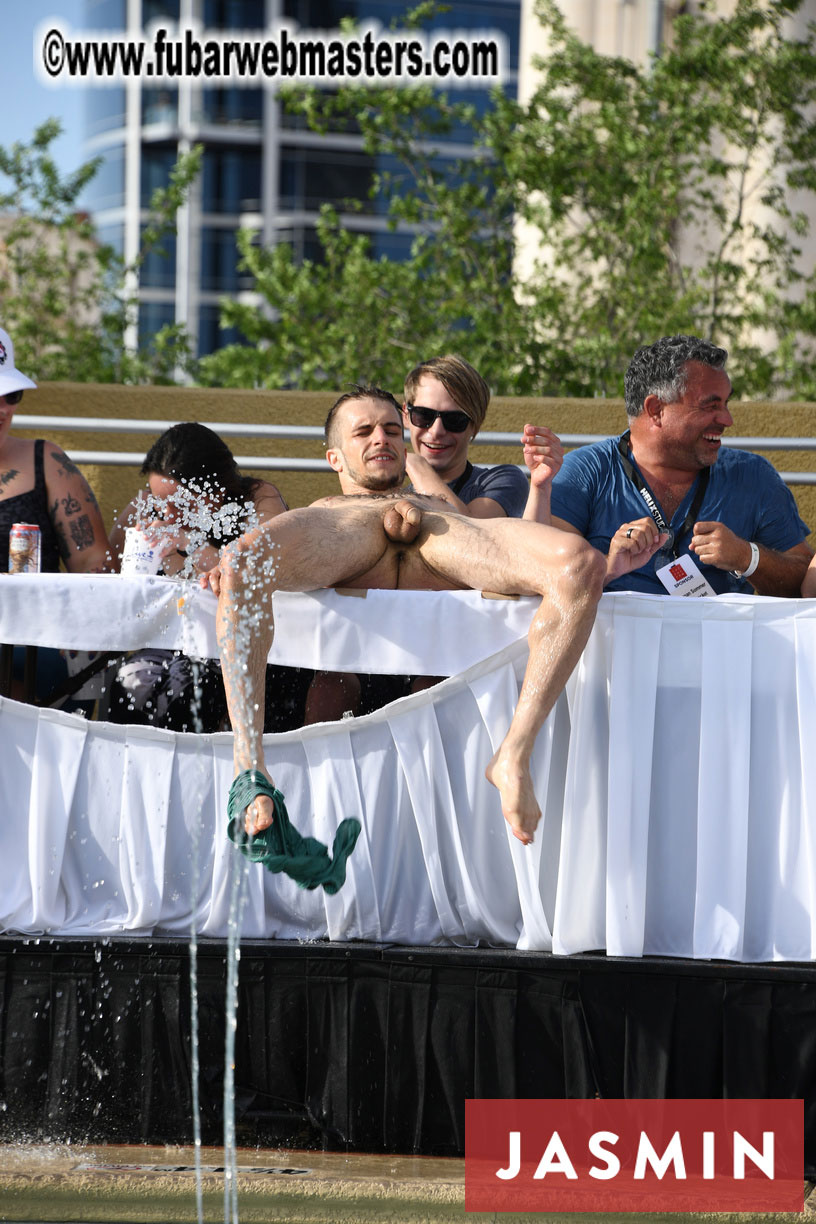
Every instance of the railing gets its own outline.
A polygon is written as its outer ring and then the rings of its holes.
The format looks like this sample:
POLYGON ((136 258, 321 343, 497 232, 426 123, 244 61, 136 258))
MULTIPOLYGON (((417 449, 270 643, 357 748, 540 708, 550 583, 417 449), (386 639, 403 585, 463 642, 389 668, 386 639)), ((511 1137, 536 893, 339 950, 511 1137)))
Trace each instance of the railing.
MULTIPOLYGON (((175 420, 125 420, 117 418, 63 417, 16 413, 13 422, 17 428, 50 431, 159 434, 179 422, 175 420)), ((298 439, 323 442, 323 429, 318 426, 271 425, 218 422, 207 422, 209 428, 226 439, 232 436, 271 439, 298 439)), ((726 444, 734 449, 777 451, 795 450, 816 451, 816 438, 810 437, 727 437, 726 444)), ((300 471, 325 471, 324 458, 294 458, 235 455, 239 467, 257 470, 300 471)), ((69 457, 78 464, 133 466, 140 467, 144 459, 144 452, 102 451, 86 451, 69 449, 69 457)), ((516 432, 487 432, 479 433, 476 445, 520 446, 520 434, 516 432)), ((559 434, 564 447, 570 449, 602 440, 606 434, 559 434)), ((779 475, 787 484, 816 485, 816 472, 780 471, 779 475)))

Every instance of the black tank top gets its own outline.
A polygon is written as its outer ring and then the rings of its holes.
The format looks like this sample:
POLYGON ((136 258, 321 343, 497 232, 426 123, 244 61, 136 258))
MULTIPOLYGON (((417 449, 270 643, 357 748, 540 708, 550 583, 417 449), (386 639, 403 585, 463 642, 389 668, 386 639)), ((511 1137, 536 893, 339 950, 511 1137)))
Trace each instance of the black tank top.
POLYGON ((39 525, 41 532, 41 572, 60 572, 60 557, 57 536, 49 513, 43 461, 44 449, 44 440, 40 439, 35 442, 34 462, 35 486, 23 493, 0 501, 0 573, 8 573, 8 549, 10 529, 14 523, 26 523, 39 525))

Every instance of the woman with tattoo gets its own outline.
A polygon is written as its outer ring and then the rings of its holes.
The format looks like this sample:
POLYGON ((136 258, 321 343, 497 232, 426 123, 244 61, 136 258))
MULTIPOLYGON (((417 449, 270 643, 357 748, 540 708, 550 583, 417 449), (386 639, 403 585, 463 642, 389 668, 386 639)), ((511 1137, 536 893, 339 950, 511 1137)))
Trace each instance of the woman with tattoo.
MULTIPOLYGON (((276 486, 241 474, 229 447, 208 427, 193 422, 175 425, 160 436, 148 451, 141 469, 149 484, 120 514, 109 537, 113 558, 121 558, 127 527, 140 527, 163 552, 162 571, 165 575, 195 578, 218 565, 221 547, 251 528, 281 514, 288 508, 276 486)), ((227 712, 219 663, 214 660, 192 660, 177 651, 146 649, 134 653, 121 665, 110 691, 109 720, 119 723, 150 724, 177 731, 214 732, 222 726, 227 712)), ((275 710, 270 710, 269 729, 281 730, 297 724, 310 674, 301 677, 297 669, 275 669, 276 679, 268 687, 276 697, 275 710)))
POLYGON ((100 572, 108 568, 106 531, 94 494, 78 468, 58 446, 45 440, 25 440, 11 435, 13 413, 25 390, 36 388, 36 384, 15 368, 13 344, 8 334, 0 327, 0 572, 8 572, 8 543, 11 526, 19 521, 40 526, 42 543, 41 571, 59 572, 61 563, 71 573, 100 572))
MULTIPOLYGON (((9 532, 14 523, 37 524, 41 533, 41 572, 59 572, 61 564, 71 573, 100 572, 109 567, 106 532, 94 494, 82 474, 61 448, 46 440, 25 440, 11 434, 13 414, 25 391, 36 388, 36 383, 16 369, 12 342, 7 332, 0 327, 0 575, 8 572, 9 532)), ((37 695, 42 700, 66 676, 66 666, 58 651, 41 648, 38 652, 37 695)), ((21 647, 15 654, 15 674, 22 671, 23 651, 21 647)))

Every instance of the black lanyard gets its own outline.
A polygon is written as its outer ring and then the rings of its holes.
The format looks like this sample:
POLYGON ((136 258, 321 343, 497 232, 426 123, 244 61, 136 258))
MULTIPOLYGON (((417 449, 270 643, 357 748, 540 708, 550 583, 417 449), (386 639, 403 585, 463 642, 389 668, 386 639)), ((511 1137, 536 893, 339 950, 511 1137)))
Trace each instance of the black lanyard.
POLYGON ((710 467, 704 467, 699 475, 697 490, 691 505, 682 524, 675 534, 671 528, 657 503, 629 457, 630 430, 627 430, 618 441, 618 448, 626 475, 635 486, 646 505, 660 532, 668 533, 670 539, 663 547, 670 550, 675 560, 678 555, 677 543, 688 531, 696 521, 703 501, 710 477, 710 467))

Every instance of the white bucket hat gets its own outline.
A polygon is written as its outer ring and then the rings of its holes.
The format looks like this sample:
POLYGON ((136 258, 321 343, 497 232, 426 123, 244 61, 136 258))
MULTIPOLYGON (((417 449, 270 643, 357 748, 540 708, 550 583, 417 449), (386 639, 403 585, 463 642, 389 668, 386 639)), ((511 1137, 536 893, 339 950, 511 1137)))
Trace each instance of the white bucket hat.
POLYGON ((16 369, 14 361, 14 348, 10 337, 4 329, 0 328, 0 396, 26 389, 36 389, 36 383, 16 369))

